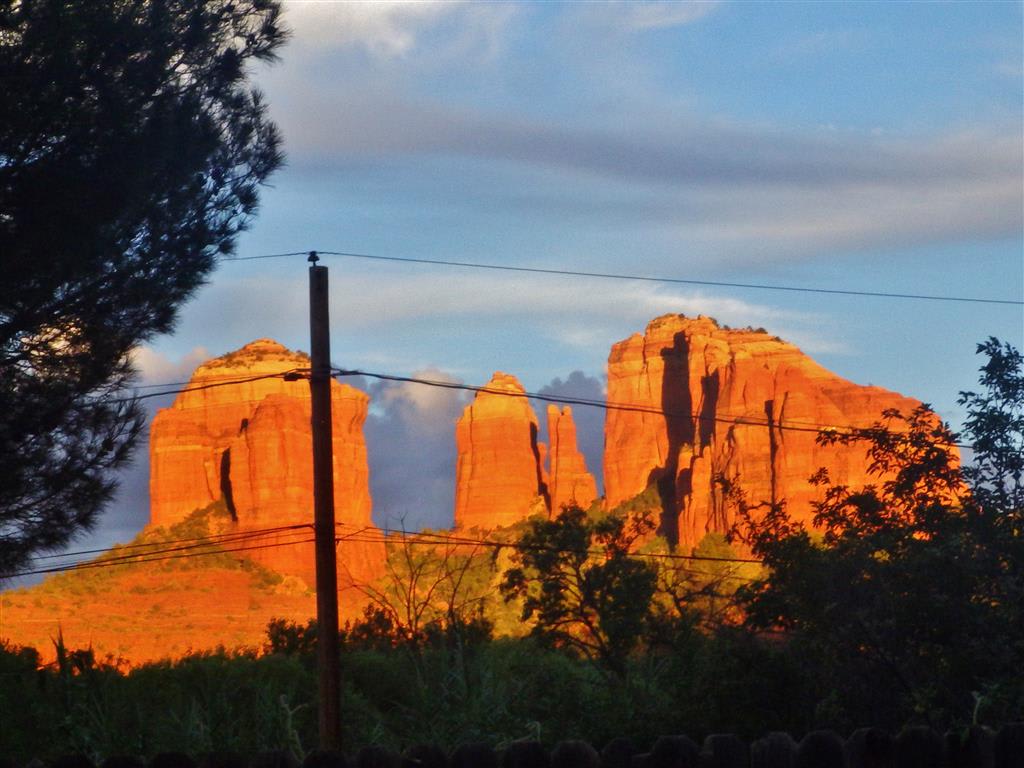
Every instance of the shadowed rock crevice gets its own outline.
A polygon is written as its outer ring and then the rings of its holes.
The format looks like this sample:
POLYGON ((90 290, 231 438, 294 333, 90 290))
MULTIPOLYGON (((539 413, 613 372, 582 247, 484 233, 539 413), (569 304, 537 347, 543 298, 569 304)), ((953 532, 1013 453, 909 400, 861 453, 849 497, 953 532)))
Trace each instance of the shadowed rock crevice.
POLYGON ((834 482, 853 486, 885 480, 871 474, 862 447, 854 445, 818 445, 813 425, 860 428, 872 425, 888 407, 910 413, 921 403, 877 387, 856 385, 824 369, 795 347, 759 329, 727 329, 710 318, 667 315, 651 320, 643 335, 636 334, 613 345, 608 362, 608 401, 637 407, 607 411, 604 460, 606 501, 610 509, 644 492, 653 483, 658 490, 662 509, 661 532, 684 549, 694 546, 710 531, 727 532, 735 522, 735 511, 718 484, 719 477, 737 482, 751 504, 786 502, 787 508, 799 522, 810 523, 823 490, 807 482, 819 468, 827 467, 834 482))
POLYGON ((225 505, 233 521, 237 522, 238 518, 233 496, 233 491, 231 481, 231 450, 230 447, 223 451, 220 460, 220 485, 221 495, 225 505))

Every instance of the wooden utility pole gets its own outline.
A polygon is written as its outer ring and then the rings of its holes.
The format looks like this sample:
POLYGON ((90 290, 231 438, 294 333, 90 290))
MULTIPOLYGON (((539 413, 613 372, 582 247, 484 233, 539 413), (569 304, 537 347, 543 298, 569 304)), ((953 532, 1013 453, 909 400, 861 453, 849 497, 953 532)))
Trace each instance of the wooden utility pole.
POLYGON ((309 258, 311 365, 310 385, 311 391, 314 491, 314 499, 319 697, 319 727, 320 749, 337 750, 341 748, 339 627, 334 502, 331 397, 331 378, 327 267, 317 266, 318 257, 315 251, 310 251, 309 258))

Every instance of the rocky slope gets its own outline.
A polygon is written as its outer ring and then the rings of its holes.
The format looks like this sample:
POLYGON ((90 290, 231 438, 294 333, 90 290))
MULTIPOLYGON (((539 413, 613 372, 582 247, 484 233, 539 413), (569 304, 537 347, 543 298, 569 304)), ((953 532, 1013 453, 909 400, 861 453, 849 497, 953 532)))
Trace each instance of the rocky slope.
POLYGON ((663 506, 662 530, 685 548, 696 544, 708 530, 727 531, 734 521, 716 477, 738 480, 751 502, 784 500, 793 516, 807 521, 820 491, 806 481, 818 468, 827 467, 834 482, 854 485, 869 482, 864 446, 818 446, 816 440, 818 426, 861 427, 877 422, 886 407, 912 411, 920 402, 880 388, 853 384, 821 367, 794 346, 760 331, 723 329, 711 318, 667 315, 651 321, 644 335, 636 334, 614 345, 608 360, 608 403, 636 406, 636 410, 609 410, 606 421, 604 465, 607 504, 612 507, 642 492, 649 484, 657 482, 663 506))

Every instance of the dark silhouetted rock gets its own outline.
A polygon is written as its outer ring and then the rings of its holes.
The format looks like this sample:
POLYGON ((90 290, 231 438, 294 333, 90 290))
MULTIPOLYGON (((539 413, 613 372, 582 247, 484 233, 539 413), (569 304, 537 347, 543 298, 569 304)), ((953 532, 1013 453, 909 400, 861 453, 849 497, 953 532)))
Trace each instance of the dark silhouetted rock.
POLYGON ((77 753, 62 755, 53 760, 51 764, 51 768, 96 768, 95 764, 87 757, 82 754, 77 753))
POLYGON ((818 730, 807 733, 801 741, 798 747, 794 764, 795 768, 846 768, 846 759, 843 740, 834 731, 826 730, 818 730))
POLYGON ((711 734, 706 737, 702 749, 702 763, 709 768, 749 768, 749 751, 746 743, 734 734, 711 734))
POLYGON ((1024 768, 1024 723, 1009 723, 1004 725, 996 735, 994 745, 995 768, 1024 768))
POLYGON ((952 731, 947 733, 945 739, 947 768, 994 768, 994 733, 986 727, 974 724, 964 731, 952 731))
POLYGON ((581 740, 562 740, 556 744, 551 756, 551 768, 600 768, 600 757, 594 748, 586 742, 581 740))
POLYGON ((789 734, 784 732, 771 732, 764 737, 753 742, 750 752, 751 768, 792 768, 796 757, 797 744, 789 734))
POLYGON ((603 768, 631 768, 631 760, 639 751, 635 743, 627 737, 617 737, 607 743, 601 752, 601 759, 603 768))
POLYGON ((316 750, 309 752, 302 763, 302 768, 350 768, 351 764, 349 760, 343 753, 333 750, 316 750))
POLYGON ((647 768, 698 768, 700 751, 698 745, 691 739, 684 735, 659 737, 652 747, 647 760, 647 768))
POLYGON ((202 755, 199 761, 199 768, 249 768, 247 759, 241 754, 233 752, 219 752, 217 753, 209 753, 202 755))
POLYGON ((550 755, 541 743, 535 740, 521 740, 510 743, 503 752, 501 764, 503 768, 550 768, 550 755))
POLYGON ((944 761, 943 739, 933 730, 925 726, 914 726, 903 729, 894 740, 894 761, 897 768, 942 768, 944 761))
POLYGON ((481 742, 473 742, 458 746, 453 753, 450 762, 451 768, 498 768, 498 758, 493 748, 488 744, 481 742))
POLYGON ((289 752, 282 750, 272 750, 258 753, 250 759, 250 768, 299 768, 299 763, 295 757, 289 752))
POLYGON ((428 744, 419 744, 406 749, 402 756, 402 762, 403 768, 448 768, 449 763, 447 753, 436 745, 428 744))
POLYGON ((889 733, 879 728, 870 727, 859 729, 853 732, 846 743, 846 752, 849 768, 893 768, 893 742, 889 733))
POLYGON ((397 754, 378 745, 363 746, 357 753, 355 761, 357 768, 400 768, 400 759, 397 754))
POLYGON ((154 756, 148 763, 148 768, 197 768, 197 763, 192 757, 184 753, 178 752, 162 752, 154 756))

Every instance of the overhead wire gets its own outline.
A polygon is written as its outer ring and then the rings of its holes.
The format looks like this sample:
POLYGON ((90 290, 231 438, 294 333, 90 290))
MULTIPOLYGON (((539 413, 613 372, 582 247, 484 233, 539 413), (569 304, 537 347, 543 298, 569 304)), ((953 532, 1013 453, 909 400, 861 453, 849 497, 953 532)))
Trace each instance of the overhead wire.
MULTIPOLYGON (((874 426, 830 425, 795 420, 773 421, 745 416, 716 416, 684 411, 676 411, 635 403, 623 403, 566 395, 552 395, 531 391, 516 392, 498 388, 449 381, 355 369, 335 368, 330 369, 334 377, 363 377, 402 383, 411 383, 445 389, 497 395, 523 399, 530 399, 557 404, 581 405, 611 411, 631 412, 743 426, 752 426, 816 434, 826 433, 849 437, 862 437, 880 432, 898 437, 904 433, 874 426)), ((178 394, 280 377, 303 377, 309 373, 310 368, 293 368, 284 371, 153 393, 121 400, 125 401, 178 394)), ((968 449, 974 448, 971 444, 936 440, 933 444, 968 449)))
MULTIPOLYGON (((133 544, 115 544, 117 551, 149 548, 153 547, 194 542, 214 543, 242 535, 258 535, 267 534, 308 526, 308 524, 292 525, 253 529, 202 536, 171 539, 133 544)), ((76 557, 92 554, 99 554, 112 551, 112 547, 72 551, 42 555, 37 555, 29 558, 34 561, 76 557)))
MULTIPOLYGON (((248 382, 252 378, 238 375, 211 375, 204 373, 201 380, 205 382, 214 381, 228 384, 248 382)), ((172 387, 185 387, 192 383, 192 380, 184 381, 166 382, 134 385, 130 388, 134 390, 149 389, 154 389, 172 387)), ((280 375, 287 373, 304 370, 300 368, 294 368, 282 371, 280 375)))
POLYGON ((214 388, 258 381, 273 378, 283 377, 305 370, 298 368, 294 368, 284 371, 257 375, 232 380, 218 381, 200 385, 171 390, 136 395, 129 397, 113 398, 107 402, 129 402, 210 389, 214 388))
MULTIPOLYGON (((471 385, 448 381, 367 371, 360 369, 348 369, 334 368, 334 376, 344 377, 361 376, 381 380, 417 384, 440 388, 490 394, 555 403, 589 406, 611 411, 633 412, 663 416, 667 418, 681 418, 744 426, 753 426, 817 434, 828 433, 851 437, 860 437, 880 431, 873 427, 857 427, 846 425, 823 425, 804 422, 762 420, 743 416, 732 417, 707 415, 691 412, 667 410, 641 404, 619 403, 579 397, 551 395, 527 391, 519 392, 493 387, 471 385)), ((951 441, 933 441, 934 444, 962 448, 970 448, 973 446, 951 441)), ((882 428, 882 432, 896 436, 903 433, 882 428)))
MULTIPOLYGON (((541 551, 569 552, 575 550, 529 545, 492 539, 468 537, 454 533, 445 533, 434 531, 410 531, 405 529, 385 528, 380 530, 385 534, 381 539, 384 543, 391 543, 386 534, 395 533, 408 540, 423 539, 428 543, 453 542, 457 544, 478 545, 496 548, 525 549, 535 549, 541 551)), ((635 552, 629 554, 656 559, 761 564, 761 560, 751 558, 693 555, 687 555, 680 553, 647 553, 635 552)), ((601 554, 602 550, 590 550, 590 554, 601 554)), ((351 524, 335 523, 339 527, 346 527, 351 524)))
MULTIPOLYGON (((349 535, 349 540, 366 543, 392 544, 396 542, 386 534, 392 532, 402 535, 402 543, 420 544, 435 546, 444 543, 454 543, 458 546, 481 546, 497 549, 505 548, 520 551, 535 551, 565 553, 576 552, 597 558, 606 554, 604 550, 589 548, 582 550, 523 544, 522 542, 485 539, 476 539, 450 534, 435 532, 416 532, 399 529, 384 529, 383 535, 365 536, 349 535)), ((735 566, 751 564, 764 565, 761 560, 749 558, 695 555, 686 555, 679 553, 658 553, 633 551, 626 554, 629 558, 675 561, 693 561, 723 563, 735 566)), ((716 573, 687 567, 684 572, 689 575, 707 576, 713 578, 743 581, 751 583, 759 579, 739 575, 735 573, 716 573)), ((348 524, 338 522, 337 527, 348 527, 348 524)))
POLYGON ((228 257, 223 260, 239 262, 254 260, 300 256, 308 253, 372 261, 404 263, 555 276, 581 277, 610 280, 649 282, 665 284, 675 284, 830 295, 895 299, 977 303, 982 304, 1024 306, 1024 300, 944 295, 823 288, 814 287, 685 278, 551 268, 519 266, 447 259, 435 259, 382 255, 345 251, 315 250, 317 251, 258 255, 242 257, 228 257))
MULTIPOLYGON (((7 575, 8 579, 28 576, 107 568, 173 560, 266 549, 284 546, 291 546, 315 541, 314 536, 305 539, 282 541, 239 547, 218 547, 214 544, 201 544, 190 547, 173 548, 118 558, 106 558, 83 562, 22 571, 7 575), (200 547, 217 547, 200 551, 182 551, 196 549, 200 547)), ((264 537, 269 534, 258 534, 226 543, 236 544, 264 537)))

